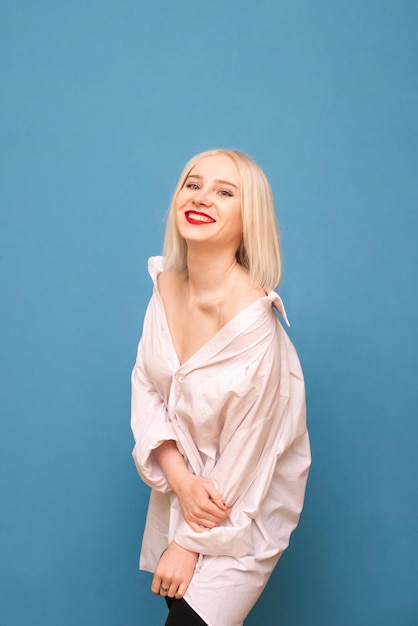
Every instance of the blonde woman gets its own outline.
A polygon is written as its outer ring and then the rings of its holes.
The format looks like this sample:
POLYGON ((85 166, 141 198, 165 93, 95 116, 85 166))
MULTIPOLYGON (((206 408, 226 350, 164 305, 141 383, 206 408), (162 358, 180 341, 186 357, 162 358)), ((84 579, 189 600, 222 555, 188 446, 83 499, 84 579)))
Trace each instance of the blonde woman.
POLYGON ((148 267, 155 287, 146 314, 136 362, 132 376, 132 428, 135 440, 133 455, 140 476, 152 488, 139 566, 154 573, 151 591, 166 598, 169 610, 166 626, 240 626, 261 593, 277 561, 287 545, 301 513, 310 461, 310 449, 306 426, 304 383, 298 357, 274 311, 287 320, 281 299, 273 289, 281 282, 280 249, 271 190, 265 175, 252 159, 238 151, 221 149, 202 153, 189 160, 179 179, 169 211, 163 257, 152 257, 148 267))

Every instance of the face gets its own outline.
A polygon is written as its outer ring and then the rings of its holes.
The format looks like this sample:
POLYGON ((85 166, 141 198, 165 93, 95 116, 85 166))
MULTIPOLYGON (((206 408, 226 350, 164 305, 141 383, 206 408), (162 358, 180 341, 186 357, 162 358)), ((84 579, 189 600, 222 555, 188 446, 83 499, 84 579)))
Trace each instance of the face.
POLYGON ((241 242, 243 229, 242 220, 239 171, 233 160, 224 153, 202 158, 191 170, 175 200, 174 207, 176 212, 177 226, 181 235, 188 243, 195 242, 210 242, 233 247, 234 253, 241 242))

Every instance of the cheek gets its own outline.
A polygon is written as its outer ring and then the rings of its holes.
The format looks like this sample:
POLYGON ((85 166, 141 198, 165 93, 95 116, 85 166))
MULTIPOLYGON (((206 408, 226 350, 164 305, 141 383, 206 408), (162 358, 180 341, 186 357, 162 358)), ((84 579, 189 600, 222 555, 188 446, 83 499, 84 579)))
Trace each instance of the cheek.
POLYGON ((178 231, 181 225, 182 219, 181 221, 182 214, 180 211, 176 210, 175 213, 175 223, 178 231))
POLYGON ((242 242, 243 238, 243 224, 242 215, 240 212, 238 219, 239 229, 239 233, 240 239, 242 242))
POLYGON ((174 201, 174 204, 175 208, 179 208, 180 206, 184 204, 185 200, 186 202, 188 198, 190 195, 190 191, 186 188, 182 188, 178 193, 174 201))
POLYGON ((184 195, 180 192, 174 201, 173 206, 173 210, 175 217, 176 222, 177 224, 179 220, 179 216, 182 214, 182 210, 184 206, 185 202, 184 195))
POLYGON ((237 227, 238 225, 241 230, 242 233, 243 229, 243 222, 241 206, 240 205, 236 207, 235 215, 237 227))

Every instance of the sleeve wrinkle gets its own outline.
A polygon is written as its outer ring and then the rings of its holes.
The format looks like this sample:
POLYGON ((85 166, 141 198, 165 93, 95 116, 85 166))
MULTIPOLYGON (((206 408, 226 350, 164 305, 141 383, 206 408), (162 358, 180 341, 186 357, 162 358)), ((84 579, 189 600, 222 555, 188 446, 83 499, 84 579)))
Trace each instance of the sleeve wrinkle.
POLYGON ((137 470, 143 481, 151 487, 163 492, 169 491, 169 485, 152 451, 167 440, 178 440, 174 429, 169 421, 165 404, 148 378, 145 371, 142 355, 141 341, 132 375, 131 427, 135 441, 135 445, 132 453, 137 470))

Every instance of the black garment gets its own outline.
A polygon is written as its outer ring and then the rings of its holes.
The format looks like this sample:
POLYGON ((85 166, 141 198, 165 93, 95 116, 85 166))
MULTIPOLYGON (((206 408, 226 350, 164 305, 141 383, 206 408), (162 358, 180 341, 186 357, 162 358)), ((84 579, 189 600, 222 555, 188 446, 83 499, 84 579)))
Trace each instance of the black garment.
POLYGON ((169 610, 169 614, 165 624, 165 626, 208 626, 201 618, 188 604, 183 598, 179 600, 178 599, 165 597, 169 610))

